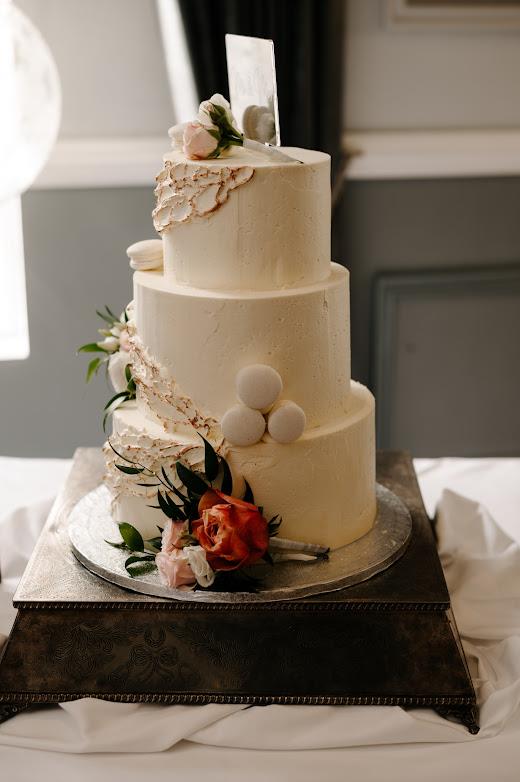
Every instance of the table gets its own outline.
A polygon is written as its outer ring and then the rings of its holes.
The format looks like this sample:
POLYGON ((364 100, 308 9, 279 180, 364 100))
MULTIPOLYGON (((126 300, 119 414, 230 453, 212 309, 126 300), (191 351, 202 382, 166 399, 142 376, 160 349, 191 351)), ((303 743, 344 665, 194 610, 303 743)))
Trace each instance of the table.
MULTIPOLYGON (((359 734, 347 737, 359 746, 298 750, 289 747, 328 745, 320 725, 331 727, 329 707, 320 707, 310 733, 307 718, 284 729, 272 729, 287 720, 286 712, 271 711, 290 707, 253 708, 245 712, 231 710, 224 721, 221 714, 208 714, 207 725, 166 751, 119 753, 111 731, 104 746, 100 729, 96 747, 112 754, 87 754, 96 725, 96 710, 83 715, 84 721, 73 735, 61 709, 51 709, 40 714, 39 749, 25 749, 35 743, 23 740, 23 714, 0 730, 0 769, 7 780, 25 780, 37 770, 40 779, 90 779, 95 775, 99 782, 121 778, 132 780, 147 774, 157 779, 200 779, 210 775, 214 780, 257 779, 315 779, 319 773, 326 779, 436 780, 443 775, 448 780, 464 774, 471 780, 517 780, 520 761, 520 715, 517 710, 498 735, 482 740, 461 741, 455 735, 449 743, 425 743, 406 733, 409 726, 404 719, 401 741, 384 746, 379 733, 377 746, 371 745, 370 730, 361 712, 356 712, 360 727, 359 734), (255 734, 271 746, 287 747, 286 751, 239 748, 245 719, 249 725, 248 736, 255 734), (59 736, 62 752, 41 751, 55 742, 59 736), (227 741, 235 746, 212 746, 203 742, 223 745, 227 741), (72 746, 77 754, 63 754, 72 746)), ((7 598, 29 547, 36 537, 52 499, 68 468, 67 460, 14 460, 0 458, 0 565, 2 576, 0 611, 0 631, 5 633, 11 613, 7 598), (12 534, 13 524, 6 523, 15 513, 17 535, 12 534)), ((445 459, 415 461, 428 512, 432 513, 444 487, 485 504, 496 521, 497 536, 506 533, 515 540, 520 541, 520 459, 482 460, 445 459)), ((112 709, 112 729, 117 726, 123 740, 133 721, 132 705, 102 704, 112 709)), ((153 749, 166 748, 172 740, 169 732, 161 746, 160 730, 154 731, 154 711, 147 718, 153 749)), ((447 510, 462 499, 449 492, 442 498, 447 510)), ((173 707, 184 710, 184 733, 193 713, 189 707, 173 707)), ((135 736, 135 750, 143 749, 143 737, 135 736)), ((504 555, 515 554, 510 545, 504 555)), ((341 719, 341 712, 334 712, 333 718, 341 719)), ((520 686, 515 695, 520 701, 520 686)))

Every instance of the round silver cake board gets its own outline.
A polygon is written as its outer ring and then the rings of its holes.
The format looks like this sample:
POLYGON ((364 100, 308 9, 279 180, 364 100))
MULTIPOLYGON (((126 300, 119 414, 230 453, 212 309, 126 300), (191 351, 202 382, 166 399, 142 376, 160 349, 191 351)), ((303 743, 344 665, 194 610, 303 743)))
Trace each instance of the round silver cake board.
POLYGON ((341 589, 368 579, 392 565, 404 552, 411 536, 412 522, 408 510, 395 494, 377 484, 377 515, 373 528, 360 539, 330 553, 328 559, 319 559, 313 562, 289 561, 270 566, 254 566, 253 573, 257 568, 263 581, 257 592, 226 592, 173 589, 162 584, 156 571, 136 578, 130 577, 123 566, 128 553, 107 545, 106 540, 116 541, 120 539, 119 530, 111 515, 109 490, 102 485, 83 497, 74 508, 69 519, 69 535, 75 557, 91 572, 123 588, 152 596, 201 603, 243 603, 279 601, 305 597, 341 589))

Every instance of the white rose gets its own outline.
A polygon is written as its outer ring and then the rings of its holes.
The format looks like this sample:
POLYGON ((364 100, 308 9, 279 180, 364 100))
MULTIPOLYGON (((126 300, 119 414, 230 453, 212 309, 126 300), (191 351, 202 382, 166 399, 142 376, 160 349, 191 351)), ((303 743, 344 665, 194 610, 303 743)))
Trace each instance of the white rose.
POLYGON ((130 364, 130 355, 127 351, 120 350, 110 356, 108 363, 108 373, 110 381, 116 393, 119 393, 127 389, 128 382, 126 378, 125 369, 128 364, 130 364))
POLYGON ((97 343, 98 347, 102 348, 104 350, 111 353, 117 351, 119 347, 119 338, 115 336, 106 336, 105 339, 97 343))
POLYGON ((216 127, 210 117, 210 112, 214 109, 210 101, 204 101, 200 103, 198 114, 197 117, 197 121, 202 125, 207 128, 214 128, 216 127))
POLYGON ((181 149, 183 145, 183 137, 184 131, 188 123, 180 123, 173 126, 168 130, 168 134, 171 140, 171 145, 173 149, 181 149))
POLYGON ((198 583, 203 587, 209 587, 215 581, 215 574, 209 565, 206 558, 206 554, 203 548, 199 546, 186 546, 183 550, 187 557, 188 561, 198 583))
POLYGON ((237 125, 231 111, 230 103, 220 94, 215 94, 208 100, 204 101, 200 104, 197 119, 203 126, 213 128, 215 125, 210 115, 213 110, 214 105, 218 106, 224 109, 228 122, 234 127, 237 125))

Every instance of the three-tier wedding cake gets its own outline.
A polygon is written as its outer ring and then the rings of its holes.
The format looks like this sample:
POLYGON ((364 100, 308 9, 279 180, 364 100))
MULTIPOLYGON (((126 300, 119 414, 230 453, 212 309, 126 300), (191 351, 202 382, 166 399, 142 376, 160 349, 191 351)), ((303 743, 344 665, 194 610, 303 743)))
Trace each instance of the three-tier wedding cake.
POLYGON ((330 158, 321 152, 281 147, 282 159, 235 145, 221 157, 191 160, 178 146, 164 157, 164 167, 157 178, 154 226, 162 238, 128 248, 134 272, 134 299, 128 331, 131 368, 137 391, 136 400, 117 409, 113 415, 111 446, 105 451, 114 520, 131 522, 144 535, 156 535, 161 512, 153 507, 156 492, 115 467, 119 454, 152 470, 171 470, 180 457, 196 472, 205 458, 202 434, 227 460, 237 481, 248 481, 265 516, 281 515, 283 537, 336 548, 356 540, 371 528, 376 515, 374 401, 370 391, 350 378, 349 271, 330 260, 330 158))

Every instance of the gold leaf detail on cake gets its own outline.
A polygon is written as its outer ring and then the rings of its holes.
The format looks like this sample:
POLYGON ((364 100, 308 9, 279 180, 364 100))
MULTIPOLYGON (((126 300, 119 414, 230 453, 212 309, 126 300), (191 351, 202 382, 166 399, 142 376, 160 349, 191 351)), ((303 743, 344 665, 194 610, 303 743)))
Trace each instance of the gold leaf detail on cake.
POLYGON ((160 233, 177 224, 185 223, 197 217, 203 217, 217 210, 228 198, 232 190, 248 182, 254 174, 254 170, 251 166, 231 167, 225 166, 221 167, 195 166, 175 162, 167 159, 162 170, 157 177, 157 185, 155 189, 157 204, 152 214, 156 231, 160 233))
POLYGON ((218 420, 209 413, 200 409, 190 397, 183 393, 174 379, 150 354, 137 335, 134 324, 129 325, 130 362, 132 367, 132 375, 136 384, 138 397, 144 400, 152 413, 161 423, 166 432, 184 431, 191 435, 194 430, 210 440, 216 449, 220 448, 223 438, 218 420))

